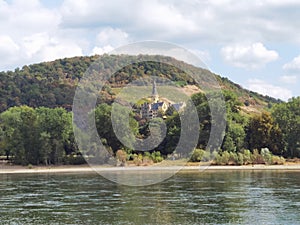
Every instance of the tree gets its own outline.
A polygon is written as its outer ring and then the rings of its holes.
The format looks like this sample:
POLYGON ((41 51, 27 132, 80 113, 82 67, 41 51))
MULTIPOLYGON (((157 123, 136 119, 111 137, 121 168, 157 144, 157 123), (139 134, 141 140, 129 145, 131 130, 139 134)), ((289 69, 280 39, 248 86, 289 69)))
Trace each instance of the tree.
POLYGON ((58 164, 62 163, 62 160, 66 153, 65 150, 66 145, 68 145, 71 137, 73 134, 72 129, 71 114, 66 111, 65 109, 61 108, 50 109, 45 107, 41 107, 36 109, 38 117, 39 131, 40 149, 41 161, 46 164, 58 164))
POLYGON ((23 106, 19 107, 13 107, 2 113, 0 117, 1 119, 2 130, 4 131, 4 144, 7 157, 12 156, 12 161, 17 164, 21 164, 25 165, 29 163, 36 164, 38 160, 38 155, 37 148, 38 150, 37 135, 37 130, 36 115, 35 111, 31 108, 27 106, 23 106))
POLYGON ((223 91, 224 98, 226 105, 226 125, 227 123, 226 129, 225 136, 221 147, 223 151, 234 152, 236 152, 241 151, 244 146, 244 140, 246 135, 245 130, 246 119, 240 114, 238 109, 241 104, 238 100, 236 94, 230 91, 226 90, 223 91))
POLYGON ((273 109, 272 114, 276 123, 282 131, 284 143, 284 148, 286 152, 283 154, 288 157, 300 157, 300 143, 299 139, 300 129, 300 97, 296 97, 298 98, 293 98, 288 102, 275 105, 273 109))
MULTIPOLYGON (((112 117, 111 115, 112 111, 112 107, 105 103, 103 103, 96 107, 95 112, 95 118, 96 126, 99 136, 107 140, 107 145, 111 147, 115 153, 119 149, 126 147, 130 148, 132 146, 124 146, 121 142, 116 135, 112 125, 112 117)), ((119 127, 118 134, 126 143, 133 143, 135 137, 138 133, 138 123, 133 117, 133 113, 126 107, 116 104, 114 110, 114 116, 113 121, 115 125, 119 127), (127 124, 128 120, 130 124, 127 124), (129 130, 132 132, 127 132, 129 130), (128 119, 129 116, 129 120, 128 119)))
POLYGON ((222 146, 222 150, 230 152, 236 152, 241 150, 244 146, 244 140, 246 135, 245 132, 244 128, 242 125, 237 123, 233 121, 228 121, 226 129, 226 133, 222 146))
POLYGON ((65 148, 71 140, 69 135, 72 134, 71 113, 69 113, 65 110, 61 108, 51 109, 43 107, 36 109, 31 108, 27 106, 22 106, 20 107, 13 107, 4 112, 0 115, 1 125, 1 129, 3 133, 1 142, 8 159, 11 155, 11 160, 16 164, 20 164, 24 165, 31 164, 37 165, 38 164, 57 164, 61 163, 66 153, 65 148))
POLYGON ((253 150, 256 149, 266 148, 270 149, 271 152, 275 154, 282 154, 284 150, 283 140, 282 135, 282 133, 279 127, 275 123, 270 113, 264 112, 260 115, 257 115, 250 119, 249 124, 247 128, 247 140, 249 149, 253 150))

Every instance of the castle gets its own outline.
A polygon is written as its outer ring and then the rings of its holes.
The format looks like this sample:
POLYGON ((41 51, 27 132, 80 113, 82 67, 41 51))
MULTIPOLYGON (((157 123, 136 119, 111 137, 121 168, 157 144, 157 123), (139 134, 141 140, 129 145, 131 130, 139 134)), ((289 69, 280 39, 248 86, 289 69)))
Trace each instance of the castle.
POLYGON ((173 105, 170 101, 162 100, 160 99, 158 93, 155 80, 153 78, 152 87, 152 93, 150 97, 151 99, 151 103, 146 102, 142 104, 140 113, 142 118, 149 119, 159 117, 167 111, 169 107, 175 107, 173 108, 177 111, 179 111, 186 105, 183 103, 173 103, 173 105))

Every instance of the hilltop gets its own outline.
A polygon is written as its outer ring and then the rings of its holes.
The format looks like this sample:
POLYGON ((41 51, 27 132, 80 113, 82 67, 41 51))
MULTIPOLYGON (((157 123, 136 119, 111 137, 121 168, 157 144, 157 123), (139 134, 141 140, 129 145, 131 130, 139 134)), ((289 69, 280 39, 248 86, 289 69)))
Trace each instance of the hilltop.
MULTIPOLYGON (((100 58, 100 63, 97 64, 99 70, 106 74, 112 72, 115 65, 119 65, 123 63, 129 63, 137 59, 141 60, 145 56, 111 55, 106 55, 98 56, 93 56, 78 57, 59 59, 54 61, 22 66, 22 68, 16 68, 14 71, 0 72, 0 113, 13 106, 25 105, 36 108, 36 107, 43 106, 51 108, 60 107, 71 110, 74 95, 77 84, 89 67, 100 58)), ((114 99, 121 88, 138 78, 154 75, 167 78, 176 83, 183 93, 190 95, 201 91, 196 82, 184 72, 174 67, 168 65, 168 63, 177 64, 183 66, 193 73, 209 76, 211 72, 205 69, 195 67, 170 57, 156 56, 152 56, 166 63, 148 62, 134 63, 121 69, 115 73, 113 78, 104 86, 101 99, 99 99, 99 103, 111 103, 114 99)), ((269 107, 274 103, 280 102, 280 100, 265 96, 259 94, 245 89, 226 78, 214 74, 222 89, 235 93, 241 103, 241 110, 247 113, 259 112, 269 107)))

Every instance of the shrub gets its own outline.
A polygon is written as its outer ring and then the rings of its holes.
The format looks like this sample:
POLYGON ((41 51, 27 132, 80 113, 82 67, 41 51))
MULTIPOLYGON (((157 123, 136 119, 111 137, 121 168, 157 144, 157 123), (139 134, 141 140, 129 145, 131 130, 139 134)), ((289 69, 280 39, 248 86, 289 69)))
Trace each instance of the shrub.
POLYGON ((261 151, 260 155, 261 155, 263 159, 266 164, 271 165, 272 163, 272 155, 268 148, 262 148, 261 151))
POLYGON ((205 153, 205 151, 201 149, 195 149, 192 154, 189 161, 192 162, 198 162, 202 161, 203 157, 205 153))
POLYGON ((214 157, 213 164, 220 165, 222 164, 222 159, 221 155, 216 152, 213 152, 214 154, 213 153, 214 157))
POLYGON ((149 165, 153 164, 153 159, 152 161, 151 157, 147 156, 144 156, 142 162, 142 164, 146 166, 149 165))
POLYGON ((252 155, 250 151, 251 150, 245 149, 242 151, 243 157, 243 163, 244 165, 251 164, 252 162, 252 155))
POLYGON ((260 155, 258 150, 256 149, 254 149, 253 152, 251 159, 253 164, 265 164, 264 158, 260 155))
POLYGON ((212 159, 216 159, 215 158, 221 155, 216 151, 213 151, 210 155, 211 160, 212 159))
POLYGON ((221 160, 221 164, 224 165, 228 165, 229 163, 230 156, 229 152, 225 151, 223 153, 222 151, 221 160))
POLYGON ((285 163, 285 159, 283 157, 279 156, 275 156, 270 152, 268 148, 263 148, 262 150, 261 148, 261 153, 256 149, 254 150, 252 154, 249 150, 245 149, 241 152, 237 153, 233 152, 228 152, 226 151, 218 153, 216 151, 212 153, 214 156, 214 162, 212 162, 216 165, 245 165, 253 163, 254 164, 267 164, 269 165, 274 164, 281 165, 285 163))
MULTIPOLYGON (((75 154, 71 154, 66 156, 63 158, 63 163, 69 165, 67 164, 72 165, 77 165, 86 164, 86 160, 85 159, 82 155, 78 154, 80 155, 75 154)), ((90 157, 90 158, 89 162, 93 162, 93 157, 90 157)))
POLYGON ((244 154, 240 152, 237 154, 237 164, 239 165, 243 165, 244 163, 244 154))
POLYGON ((285 163, 285 159, 281 156, 276 156, 274 155, 273 154, 272 159, 273 164, 278 165, 283 165, 285 163))
POLYGON ((137 166, 143 165, 142 164, 142 160, 140 158, 136 157, 133 159, 133 163, 137 166))
POLYGON ((150 152, 146 151, 145 153, 144 151, 144 157, 152 158, 151 157, 151 156, 150 152))
POLYGON ((154 163, 158 163, 162 161, 163 161, 163 157, 162 157, 160 152, 158 150, 157 152, 153 152, 151 155, 151 157, 154 163))
POLYGON ((229 155, 229 159, 228 164, 235 165, 236 165, 238 161, 238 157, 236 153, 234 152, 230 152, 229 155))
MULTIPOLYGON (((203 162, 209 162, 212 158, 213 157, 214 157, 213 153, 214 155, 214 152, 211 154, 209 150, 207 150, 205 151, 204 152, 202 159, 203 162)), ((216 151, 215 153, 217 153, 216 151)))
POLYGON ((142 154, 137 154, 139 155, 135 154, 134 155, 133 163, 137 166, 141 166, 143 163, 143 158, 142 154))
POLYGON ((121 166, 125 166, 127 158, 127 153, 123 150, 118 150, 116 153, 116 157, 118 162, 116 163, 121 166))

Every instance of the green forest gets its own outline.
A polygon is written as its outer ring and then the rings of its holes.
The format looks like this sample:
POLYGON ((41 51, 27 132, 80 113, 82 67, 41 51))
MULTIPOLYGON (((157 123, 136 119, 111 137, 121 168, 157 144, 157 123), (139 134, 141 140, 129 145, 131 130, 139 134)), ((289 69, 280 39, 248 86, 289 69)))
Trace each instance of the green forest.
MULTIPOLYGON (((184 72, 175 67, 169 66, 167 62, 184 65, 190 73, 205 75, 211 73, 207 70, 200 69, 168 57, 154 56, 167 63, 159 63, 148 61, 137 63, 130 63, 138 57, 143 60, 143 56, 120 56, 102 55, 96 69, 105 75, 112 72, 115 65, 120 65, 126 61, 129 65, 116 72, 103 88, 99 94, 94 112, 97 131, 105 148, 109 154, 104 157, 99 155, 99 147, 91 141, 87 142, 86 149, 78 149, 74 135, 72 120, 72 109, 73 99, 76 87, 86 71, 100 56, 70 58, 26 66, 18 68, 14 71, 0 72, 0 156, 12 163, 22 165, 41 165, 84 164, 87 159, 91 162, 97 162, 106 163, 114 156, 123 163, 130 161, 137 165, 160 162, 173 152, 179 140, 181 128, 180 115, 176 110, 167 110, 164 121, 167 128, 167 134, 161 144, 151 151, 145 153, 132 150, 121 143, 114 133, 111 121, 112 105, 119 89, 140 77, 155 76, 164 77, 173 81, 180 88, 189 85, 199 85, 184 72)), ((200 125, 198 143, 193 153, 184 156, 194 162, 201 161, 212 161, 216 164, 226 165, 231 164, 238 165, 258 163, 271 164, 283 164, 285 160, 300 157, 300 97, 293 98, 286 102, 246 90, 225 78, 214 75, 220 84, 226 105, 226 128, 220 149, 213 146, 207 146, 212 122, 207 96, 201 92, 193 94, 191 98, 197 110, 200 125)), ((137 138, 146 138, 149 134, 149 121, 140 119, 135 112, 130 112, 130 128, 137 138)))

